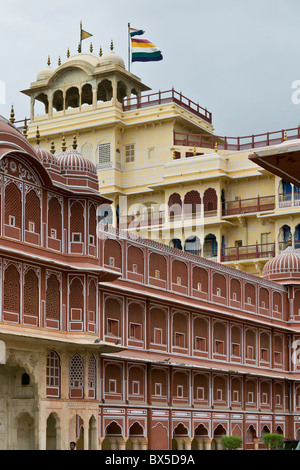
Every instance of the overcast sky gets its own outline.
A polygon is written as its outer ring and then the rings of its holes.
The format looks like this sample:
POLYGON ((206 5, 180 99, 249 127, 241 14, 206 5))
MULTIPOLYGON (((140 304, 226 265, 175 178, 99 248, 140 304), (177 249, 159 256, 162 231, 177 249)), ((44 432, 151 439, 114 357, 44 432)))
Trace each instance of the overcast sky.
POLYGON ((128 35, 127 24, 145 31, 144 37, 158 46, 162 51, 164 57, 162 62, 136 63, 131 64, 131 71, 142 79, 155 92, 174 88, 212 112, 215 131, 217 135, 240 136, 295 127, 300 123, 300 104, 292 103, 292 83, 300 78, 300 0, 111 0, 107 1, 97 0, 0 0, 1 13, 0 18, 1 41, 0 56, 0 80, 6 84, 6 104, 0 104, 0 114, 9 117, 11 102, 14 106, 17 120, 30 115, 30 100, 19 91, 28 88, 36 78, 37 72, 46 66, 50 54, 52 66, 56 68, 59 55, 64 61, 68 46, 72 55, 77 53, 80 23, 82 19, 84 29, 94 36, 83 41, 83 52, 88 52, 91 40, 97 55, 101 44, 104 53, 109 52, 110 40, 114 40, 114 50, 123 57, 127 68, 128 60, 128 35))

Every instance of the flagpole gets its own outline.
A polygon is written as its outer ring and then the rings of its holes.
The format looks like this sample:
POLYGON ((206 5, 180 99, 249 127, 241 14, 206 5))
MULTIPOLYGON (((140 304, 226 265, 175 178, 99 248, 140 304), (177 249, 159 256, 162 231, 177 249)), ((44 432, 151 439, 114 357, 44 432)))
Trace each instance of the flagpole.
POLYGON ((80 21, 80 53, 82 49, 82 21, 80 21))
POLYGON ((130 73, 130 23, 128 23, 128 70, 130 73))

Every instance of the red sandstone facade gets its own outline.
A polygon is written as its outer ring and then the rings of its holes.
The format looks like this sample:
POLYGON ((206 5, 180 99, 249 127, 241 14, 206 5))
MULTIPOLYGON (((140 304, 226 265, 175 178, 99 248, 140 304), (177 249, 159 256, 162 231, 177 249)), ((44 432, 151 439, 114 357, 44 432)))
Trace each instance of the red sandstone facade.
MULTIPOLYGON (((293 342, 300 338, 300 257, 290 250, 266 264, 262 279, 166 246, 115 230, 111 226, 97 224, 97 206, 110 203, 99 194, 96 169, 75 149, 54 155, 37 146, 34 150, 10 122, 0 119, 0 168, 1 206, 0 258, 2 286, 0 318, 0 340, 7 342, 7 373, 0 364, 0 383, 12 383, 13 366, 21 369, 19 386, 24 390, 31 380, 34 384, 31 399, 38 396, 46 405, 36 415, 28 413, 32 436, 27 448, 66 448, 59 431, 66 416, 61 411, 66 401, 72 410, 72 432, 80 447, 106 449, 219 449, 222 434, 242 436, 244 449, 263 448, 262 437, 265 432, 281 432, 285 437, 300 438, 300 367, 292 361, 293 342), (41 361, 31 375, 32 366, 15 360, 13 341, 29 332, 26 341, 46 341, 41 361), (44 438, 37 438, 37 430, 44 438)), ((2 441, 2 448, 13 448, 9 438, 23 429, 15 415, 15 426, 2 441)), ((2 409, 4 424, 10 420, 9 412, 2 409)), ((0 388, 0 404, 5 403, 3 389, 0 388)), ((23 407, 28 398, 22 391, 23 407)))

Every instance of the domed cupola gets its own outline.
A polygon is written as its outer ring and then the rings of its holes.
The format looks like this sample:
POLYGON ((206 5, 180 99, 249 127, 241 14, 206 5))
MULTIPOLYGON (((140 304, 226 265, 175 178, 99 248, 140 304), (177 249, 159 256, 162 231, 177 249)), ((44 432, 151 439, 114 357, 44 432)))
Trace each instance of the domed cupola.
POLYGON ((289 246, 279 255, 273 258, 266 263, 263 269, 263 278, 281 283, 282 284, 300 284, 300 255, 291 245, 291 240, 289 240, 289 246))
POLYGON ((73 149, 63 151, 63 152, 58 155, 61 171, 62 174, 76 176, 81 177, 85 175, 97 178, 97 173, 95 165, 92 162, 77 151, 77 141, 76 136, 74 136, 73 143, 73 149))
POLYGON ((111 47, 110 45, 111 52, 108 53, 101 56, 100 59, 100 66, 117 65, 123 68, 125 68, 125 64, 123 58, 117 54, 113 51, 114 46, 113 45, 113 41, 111 41, 111 47))
POLYGON ((37 81, 40 81, 47 80, 53 75, 54 71, 55 70, 51 67, 50 66, 50 57, 48 57, 47 67, 39 71, 37 75, 37 81))
POLYGON ((35 152, 38 157, 44 166, 44 167, 48 169, 53 170, 56 172, 60 172, 60 165, 58 160, 56 156, 55 155, 55 149, 54 142, 52 142, 51 146, 51 150, 49 151, 41 147, 40 146, 40 136, 39 129, 37 126, 36 135, 36 144, 37 144, 34 149, 35 152))
POLYGON ((63 149, 62 153, 59 153, 57 157, 60 164, 61 175, 65 177, 67 184, 71 186, 82 187, 88 187, 95 190, 98 190, 98 178, 96 168, 94 164, 87 158, 77 151, 77 139, 75 134, 73 140, 72 149, 68 150, 63 149))

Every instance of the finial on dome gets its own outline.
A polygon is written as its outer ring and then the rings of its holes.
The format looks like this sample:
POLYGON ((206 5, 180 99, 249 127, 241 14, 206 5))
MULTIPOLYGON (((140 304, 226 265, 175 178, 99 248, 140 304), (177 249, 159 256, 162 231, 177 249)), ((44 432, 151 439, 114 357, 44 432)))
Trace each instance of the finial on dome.
POLYGON ((50 55, 48 55, 47 65, 50 66, 51 64, 50 55))
POLYGON ((100 45, 99 56, 102 57, 102 48, 100 45))
POLYGON ((58 66, 62 65, 61 64, 61 59, 59 55, 58 62, 58 66))
POLYGON ((214 148, 216 153, 217 151, 218 153, 218 143, 216 142, 214 148))
POLYGON ((290 232, 288 240, 288 244, 286 245, 291 246, 292 246, 292 236, 290 232))
POLYGON ((81 45, 79 42, 78 47, 78 53, 81 53, 81 45))
POLYGON ((36 134, 36 144, 39 145, 40 143, 40 135, 39 128, 37 125, 36 134))
POLYGON ((72 145, 73 149, 76 149, 77 147, 77 140, 76 133, 73 138, 73 144, 72 145))
POLYGON ((111 40, 110 48, 112 52, 114 48, 113 41, 113 40, 111 40))
POLYGON ((94 52, 93 51, 93 46, 91 41, 90 46, 90 53, 94 52))
POLYGON ((27 130, 27 125, 26 118, 25 118, 23 130, 22 132, 24 137, 27 139, 28 135, 27 130))
POLYGON ((51 152, 53 154, 55 154, 55 145, 53 140, 51 143, 50 153, 51 152))
POLYGON ((68 47, 67 52, 67 58, 71 57, 70 56, 70 51, 68 47))
POLYGON ((65 151, 67 147, 66 146, 66 141, 64 135, 62 137, 62 147, 61 148, 63 152, 65 151))
POLYGON ((15 116, 13 104, 12 103, 10 117, 10 122, 13 123, 15 122, 15 116))
POLYGON ((193 154, 195 157, 197 153, 196 150, 196 146, 194 146, 193 153, 193 154))

